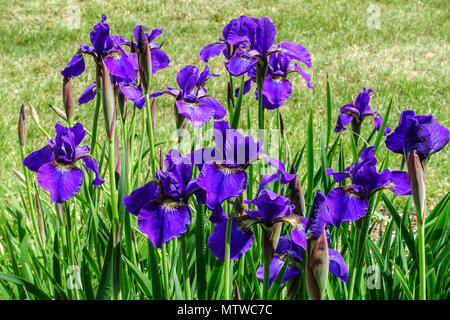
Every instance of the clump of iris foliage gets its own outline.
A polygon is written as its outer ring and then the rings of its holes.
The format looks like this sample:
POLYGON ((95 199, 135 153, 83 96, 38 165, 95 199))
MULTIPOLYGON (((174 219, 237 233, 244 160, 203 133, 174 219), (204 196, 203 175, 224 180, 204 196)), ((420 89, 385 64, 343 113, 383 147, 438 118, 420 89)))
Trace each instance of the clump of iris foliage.
POLYGON ((326 116, 315 115, 313 109, 301 125, 308 127, 305 137, 285 135, 282 112, 293 90, 314 90, 314 83, 307 71, 312 65, 312 57, 302 45, 286 40, 276 43, 276 27, 270 18, 239 17, 230 21, 215 42, 206 45, 199 54, 199 64, 213 59, 225 59, 220 75, 211 72, 208 66, 185 65, 166 89, 152 87, 152 79, 169 66, 172 58, 155 39, 164 31, 136 25, 131 40, 111 32, 105 15, 90 33, 91 44, 81 44, 61 73, 64 111, 52 106, 61 118, 55 125, 55 132, 45 132, 35 109, 22 106, 19 113, 18 133, 23 171, 15 173, 23 183, 23 190, 16 191, 20 201, 1 205, 0 224, 1 237, 0 294, 1 299, 387 299, 447 299, 449 294, 449 194, 444 195, 433 207, 427 206, 425 168, 434 165, 430 156, 444 148, 450 139, 448 130, 431 115, 416 115, 413 110, 404 110, 394 130, 387 125, 392 109, 392 100, 383 115, 370 106, 372 90, 363 87, 354 100, 336 110, 332 109, 330 85, 323 102, 328 107, 326 116), (177 130, 172 140, 158 132, 164 124, 154 121, 159 110, 158 97, 164 94, 174 96, 174 119, 177 130), (74 121, 75 111, 91 100, 95 101, 92 129, 74 121), (71 84, 83 72, 90 72, 95 79, 75 102, 71 84), (207 88, 208 81, 227 81, 227 101, 219 102, 207 88), (26 145, 26 130, 30 118, 42 132, 41 146, 26 145), (320 136, 313 134, 314 117, 324 119, 320 136), (306 85, 294 89, 289 79, 300 75, 306 85), (402 157, 402 168, 392 168, 390 158, 402 157), (295 139, 303 141, 299 150, 291 150, 289 142, 295 139), (242 104, 244 94, 254 95, 254 103, 242 104), (93 59, 95 69, 86 70, 85 59, 93 59), (362 136, 363 125, 372 128, 369 136, 362 136), (297 174, 298 168, 307 168, 304 177, 297 174), (392 150, 380 158, 380 148, 392 150), (336 125, 330 120, 335 114, 339 116, 336 125), (104 126, 99 122, 100 110, 103 114, 104 126), (257 127, 251 128, 252 119, 257 119, 257 127), (276 126, 267 129, 269 121, 276 126))

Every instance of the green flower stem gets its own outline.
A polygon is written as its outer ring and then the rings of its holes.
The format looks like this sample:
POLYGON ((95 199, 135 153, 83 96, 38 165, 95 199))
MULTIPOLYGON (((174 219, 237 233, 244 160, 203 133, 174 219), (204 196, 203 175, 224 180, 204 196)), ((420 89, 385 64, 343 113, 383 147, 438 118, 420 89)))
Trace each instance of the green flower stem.
POLYGON ((419 288, 419 300, 427 300, 426 294, 427 290, 426 275, 426 262, 425 239, 425 224, 419 220, 417 225, 418 229, 418 234, 419 256, 419 281, 420 279, 419 288))
POLYGON ((186 245, 185 234, 183 234, 180 238, 180 247, 182 264, 183 272, 184 289, 185 297, 186 301, 191 299, 191 293, 189 279, 188 264, 187 260, 186 245))
POLYGON ((156 170, 155 152, 154 147, 154 136, 152 122, 152 117, 150 107, 149 94, 146 92, 144 93, 145 97, 146 110, 147 118, 147 127, 149 140, 150 148, 150 159, 151 163, 152 177, 156 170))
POLYGON ((109 153, 109 162, 110 184, 110 202, 112 210, 112 213, 114 225, 118 226, 119 223, 118 204, 116 185, 115 176, 115 158, 114 151, 115 153, 114 131, 111 139, 108 139, 109 153))
MULTIPOLYGON (((33 197, 31 191, 31 186, 30 177, 28 169, 24 166, 23 165, 23 170, 25 178, 26 187, 27 191, 28 205, 29 208, 28 215, 32 222, 35 234, 40 234, 39 231, 37 217, 37 213, 34 212, 33 197)), ((24 146, 19 144, 20 148, 21 160, 22 164, 25 158, 25 153, 24 146)), ((44 239, 40 239, 40 243, 44 243, 41 241, 44 239)))
POLYGON ((269 233, 267 233, 267 231, 263 229, 261 233, 262 253, 263 255, 264 269, 263 288, 262 299, 267 301, 268 297, 269 288, 270 276, 270 266, 272 258, 270 253, 272 244, 269 238, 269 233))
POLYGON ((196 224, 196 255, 197 277, 197 284, 198 300, 206 300, 207 285, 206 276, 206 244, 205 223, 205 219, 206 209, 205 205, 197 205, 196 224))
POLYGON ((224 299, 226 300, 230 300, 230 249, 231 235, 232 221, 232 217, 230 217, 227 221, 226 236, 225 243, 224 264, 224 299))
POLYGON ((170 299, 169 292, 169 272, 167 254, 166 245, 164 244, 161 248, 161 260, 162 268, 163 284, 165 289, 164 291, 165 299, 168 300, 170 299))

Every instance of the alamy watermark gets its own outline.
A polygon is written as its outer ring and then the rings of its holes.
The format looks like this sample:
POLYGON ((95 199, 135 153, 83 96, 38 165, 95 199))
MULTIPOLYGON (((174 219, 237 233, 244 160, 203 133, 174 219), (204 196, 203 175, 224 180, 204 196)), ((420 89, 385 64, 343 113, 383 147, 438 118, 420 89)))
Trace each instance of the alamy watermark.
POLYGON ((66 15, 67 13, 66 20, 66 25, 68 29, 72 30, 76 29, 80 29, 81 15, 81 11, 79 6, 77 5, 69 5, 66 10, 66 15))
POLYGON ((370 29, 381 29, 380 14, 380 9, 378 6, 374 5, 370 5, 367 9, 367 15, 368 13, 367 22, 367 27, 370 29))

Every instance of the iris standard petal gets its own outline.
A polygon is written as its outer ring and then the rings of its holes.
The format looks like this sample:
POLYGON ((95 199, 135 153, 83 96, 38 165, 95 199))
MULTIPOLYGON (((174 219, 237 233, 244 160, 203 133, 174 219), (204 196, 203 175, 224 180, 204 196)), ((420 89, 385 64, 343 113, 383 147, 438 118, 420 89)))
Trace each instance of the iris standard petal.
POLYGON ((221 119, 225 117, 227 113, 226 110, 222 104, 221 104, 215 99, 209 96, 205 96, 198 99, 198 100, 202 105, 206 105, 210 107, 214 108, 215 113, 214 114, 214 119, 217 120, 221 119))
POLYGON ((312 66, 311 57, 310 53, 302 46, 299 44, 293 42, 287 41, 283 41, 285 42, 281 42, 279 46, 283 49, 283 52, 291 58, 298 61, 303 62, 309 69, 312 66))
POLYGON ((41 166, 37 174, 37 178, 39 185, 50 193, 52 201, 56 203, 62 203, 71 198, 79 191, 83 180, 83 171, 72 164, 64 165, 59 164, 54 161, 41 166))
POLYGON ((152 74, 156 73, 156 72, 169 66, 170 62, 170 58, 169 57, 164 51, 159 48, 154 48, 150 50, 152 66, 152 74))
POLYGON ((202 61, 206 63, 210 58, 218 56, 222 51, 226 49, 226 45, 223 43, 213 43, 206 45, 200 52, 199 57, 202 61))
POLYGON ((393 171, 391 172, 390 181, 390 187, 392 188, 392 192, 393 192, 398 195, 411 195, 411 188, 408 177, 408 173, 404 171, 393 171))
POLYGON ((342 282, 346 282, 349 280, 348 275, 349 271, 347 267, 343 258, 339 252, 331 248, 329 248, 329 271, 334 275, 341 279, 342 282))
POLYGON ((242 75, 250 70, 254 66, 255 66, 258 60, 254 53, 249 53, 242 50, 238 49, 234 55, 225 64, 226 68, 230 74, 236 77, 242 75))
POLYGON ((182 100, 176 100, 175 103, 178 109, 178 113, 184 116, 190 120, 194 128, 198 128, 202 127, 204 123, 205 123, 214 117, 216 111, 214 107, 210 105, 201 103, 199 102, 189 103, 182 100))
POLYGON ((326 174, 328 175, 332 175, 334 180, 336 183, 340 182, 345 179, 350 177, 349 173, 345 172, 333 172, 333 169, 331 168, 327 168, 325 171, 326 174))
POLYGON ((177 82, 179 86, 183 93, 184 94, 188 94, 193 90, 197 83, 198 79, 198 69, 196 66, 192 65, 187 65, 178 72, 177 77, 177 82))

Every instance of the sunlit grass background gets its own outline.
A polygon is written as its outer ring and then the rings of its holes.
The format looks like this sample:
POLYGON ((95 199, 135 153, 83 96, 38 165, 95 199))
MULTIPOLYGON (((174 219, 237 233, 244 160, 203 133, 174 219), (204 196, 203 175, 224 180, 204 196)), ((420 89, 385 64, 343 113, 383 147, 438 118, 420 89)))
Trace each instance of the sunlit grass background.
MULTIPOLYGON (((312 107, 315 111, 315 127, 317 134, 325 123, 326 92, 326 76, 330 82, 335 123, 341 105, 350 102, 364 86, 375 90, 370 105, 383 114, 391 98, 393 105, 389 126, 395 129, 402 109, 409 108, 420 114, 432 113, 441 124, 450 127, 449 88, 449 19, 450 5, 448 1, 275 1, 82 1, 12 1, 0 0, 0 123, 1 185, 12 190, 19 184, 11 169, 21 169, 17 144, 17 121, 20 104, 32 104, 38 111, 43 127, 52 134, 54 125, 58 118, 48 107, 49 103, 62 108, 62 77, 59 73, 77 50, 80 42, 90 44, 89 33, 105 13, 113 34, 119 34, 131 39, 134 26, 142 24, 149 28, 163 28, 164 32, 157 40, 164 43, 164 49, 171 59, 171 67, 158 72, 151 82, 155 91, 164 89, 166 85, 176 86, 176 72, 186 64, 205 65, 196 57, 203 46, 217 40, 228 21, 242 14, 257 17, 270 16, 277 26, 277 42, 288 40, 303 44, 312 55, 313 66, 310 72, 315 88, 308 90, 303 80, 294 74, 289 77, 294 86, 292 96, 280 110, 284 118, 287 135, 293 148, 297 148, 305 142, 307 113, 312 107), (72 29, 69 21, 73 4, 80 9, 80 29, 72 29), (373 27, 375 10, 379 10, 379 29, 373 27)), ((449 147, 433 156, 427 170, 428 202, 435 203, 449 188, 449 147)), ((209 61, 212 72, 219 73, 224 77, 211 80, 208 84, 209 93, 226 105, 226 75, 222 56, 209 61)), ((162 97, 158 102, 158 120, 157 134, 159 140, 174 129, 172 98, 162 97)), ((93 62, 87 59, 87 71, 72 82, 76 100, 95 76, 93 62)), ((46 144, 46 140, 28 116, 27 153, 46 144)), ((76 109, 76 120, 91 129, 94 107, 94 101, 76 109)), ((256 102, 252 94, 245 97, 245 107, 248 103, 256 115, 256 102)), ((397 169, 400 163, 399 156, 391 156, 391 168, 397 169)), ((266 128, 275 118, 275 113, 266 112, 266 128)), ((363 132, 366 137, 373 126, 369 123, 363 132)), ((8 198, 2 190, 0 199, 8 198)))

